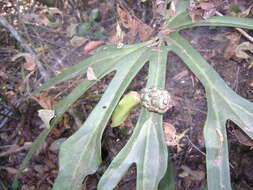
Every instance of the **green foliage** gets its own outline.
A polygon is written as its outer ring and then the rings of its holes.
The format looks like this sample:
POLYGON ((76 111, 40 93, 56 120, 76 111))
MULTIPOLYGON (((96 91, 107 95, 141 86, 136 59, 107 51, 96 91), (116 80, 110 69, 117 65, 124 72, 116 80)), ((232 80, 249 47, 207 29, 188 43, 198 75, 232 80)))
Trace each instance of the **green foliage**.
MULTIPOLYGON (((163 136, 162 121, 162 115, 158 114, 159 113, 150 112, 144 108, 141 111, 139 119, 135 128, 134 132, 131 137, 127 144, 115 158, 105 173, 102 177, 98 185, 98 189, 103 190, 112 189, 114 188, 131 165, 131 164, 135 163, 137 167, 137 189, 157 189, 160 181, 164 175, 166 171, 167 159, 168 154, 163 136)), ((149 78, 147 83, 147 87, 154 86, 161 88, 164 88, 165 82, 165 76, 167 57, 167 52, 161 48, 160 51, 153 51, 150 57, 149 70, 149 78)))
MULTIPOLYGON (((231 17, 213 17, 193 23, 186 11, 188 1, 182 0, 177 6, 177 15, 168 19, 165 26, 176 31, 160 38, 158 44, 155 39, 144 43, 129 45, 119 48, 112 46, 105 46, 95 55, 72 67, 55 77, 34 92, 35 94, 56 84, 87 72, 87 67, 92 67, 99 80, 115 70, 116 73, 101 99, 80 129, 62 144, 59 156, 60 171, 54 185, 53 190, 78 190, 86 176, 96 172, 101 162, 101 140, 103 132, 115 109, 121 97, 132 80, 145 64, 149 64, 147 87, 153 86, 159 88, 164 88, 167 62, 167 53, 171 51, 178 55, 186 64, 205 87, 208 104, 208 114, 204 129, 206 151, 208 190, 231 190, 228 156, 228 150, 226 130, 226 120, 232 120, 248 135, 253 139, 253 103, 244 99, 231 90, 217 73, 187 41, 181 37, 178 31, 197 26, 226 26, 253 29, 253 20, 231 17)), ((163 135, 162 122, 162 114, 151 112, 143 107, 134 131, 125 147, 120 151, 102 177, 98 185, 98 190, 112 190, 124 175, 132 164, 137 164, 137 190, 175 190, 171 165, 163 135)), ((68 108, 90 87, 97 82, 84 79, 69 95, 61 100, 55 107, 56 116, 51 123, 50 128, 44 130, 35 142, 21 166, 21 170, 25 168, 32 155, 41 145, 50 131, 68 108)))
POLYGON ((172 33, 167 39, 171 45, 172 51, 176 53, 181 58, 204 85, 206 91, 208 106, 208 111, 207 120, 204 129, 204 133, 206 149, 207 172, 208 184, 209 189, 224 189, 228 190, 231 189, 229 168, 227 136, 226 133, 226 124, 227 120, 231 120, 237 124, 246 134, 253 138, 253 129, 252 125, 253 119, 253 103, 250 102, 241 97, 231 90, 221 78, 214 70, 188 42, 181 37, 176 33, 172 33))

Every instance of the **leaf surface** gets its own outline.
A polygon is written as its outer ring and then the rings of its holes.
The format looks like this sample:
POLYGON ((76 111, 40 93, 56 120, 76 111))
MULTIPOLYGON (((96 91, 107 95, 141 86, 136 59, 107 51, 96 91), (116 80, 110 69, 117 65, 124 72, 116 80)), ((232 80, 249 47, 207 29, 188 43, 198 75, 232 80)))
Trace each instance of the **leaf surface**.
POLYGON ((149 53, 147 48, 142 48, 130 54, 123 59, 122 58, 118 64, 121 66, 117 68, 117 72, 98 104, 78 131, 63 143, 60 150, 60 170, 53 188, 55 190, 70 190, 80 190, 82 182, 86 176, 95 172, 101 162, 101 142, 102 134, 111 115, 121 96, 129 84, 137 73, 147 61, 149 57, 149 53))
POLYGON ((206 148, 207 174, 208 180, 208 189, 231 190, 229 167, 229 162, 228 147, 226 129, 226 121, 231 120, 234 122, 249 136, 253 139, 253 103, 243 98, 230 89, 221 77, 217 73, 202 57, 192 46, 177 33, 173 33, 167 38, 173 52, 174 52, 183 60, 205 87, 208 105, 208 114, 204 129, 204 133, 206 148))
MULTIPOLYGON (((42 145, 50 132, 68 109, 79 97, 83 95, 85 91, 95 84, 98 81, 91 81, 84 79, 69 95, 60 100, 58 104, 54 107, 55 113, 55 117, 50 123, 50 128, 45 128, 41 133, 35 140, 31 148, 27 154, 21 165, 19 170, 15 177, 15 178, 11 188, 16 189, 18 185, 18 179, 22 171, 22 170, 26 168, 32 156, 42 145)), ((128 55, 132 52, 138 51, 142 51, 142 47, 143 49, 147 43, 141 43, 143 44, 125 46, 124 48, 114 48, 112 52, 105 50, 105 52, 98 53, 93 59, 91 56, 90 61, 84 61, 86 68, 93 61, 97 63, 93 65, 94 72, 96 72, 98 79, 100 79, 109 73, 116 69, 117 64, 121 64, 126 59, 128 59, 128 55), (108 54, 107 58, 115 51, 119 51, 122 50, 123 56, 121 54, 120 59, 115 60, 113 59, 107 62, 107 60, 102 57, 108 54), (96 58, 99 59, 99 58, 106 62, 103 62, 99 65, 100 62, 96 62, 96 58)), ((54 78, 50 80, 44 85, 33 93, 34 94, 38 93, 43 90, 51 86, 68 79, 73 76, 70 71, 75 71, 77 66, 73 66, 75 69, 71 68, 64 73, 65 74, 60 74, 54 78)), ((78 67, 82 65, 81 63, 78 67)))
MULTIPOLYGON (((116 157, 112 162, 102 177, 98 185, 98 190, 112 190, 117 184, 133 163, 136 163, 137 167, 137 190, 157 190, 160 181, 164 175, 166 171, 167 161, 167 148, 165 144, 163 133, 162 122, 162 115, 158 114, 159 113, 149 112, 144 107, 141 111, 140 116, 134 131, 130 139, 124 148, 120 151, 116 157)), ((150 58, 149 69, 149 73, 147 86, 155 86, 161 88, 163 88, 165 84, 165 79, 167 56, 167 51, 160 49, 155 49, 150 58)))
POLYGON ((200 20, 193 23, 190 17, 186 11, 184 12, 182 12, 173 18, 168 21, 167 22, 167 27, 178 31, 184 29, 200 26, 218 26, 231 27, 235 27, 249 29, 253 29, 253 19, 246 18, 242 18, 229 16, 214 16, 209 18, 205 20, 200 20))
POLYGON ((92 67, 94 71, 97 70, 102 70, 106 68, 110 68, 115 64, 121 59, 135 51, 141 48, 147 46, 148 42, 144 43, 143 43, 135 45, 126 45, 122 48, 117 48, 114 46, 110 46, 108 45, 100 48, 101 51, 79 63, 65 70, 56 76, 51 79, 40 87, 35 90, 32 94, 33 95, 37 94, 46 89, 60 83, 61 82, 68 80, 79 75, 85 74, 86 73, 88 68, 92 67))

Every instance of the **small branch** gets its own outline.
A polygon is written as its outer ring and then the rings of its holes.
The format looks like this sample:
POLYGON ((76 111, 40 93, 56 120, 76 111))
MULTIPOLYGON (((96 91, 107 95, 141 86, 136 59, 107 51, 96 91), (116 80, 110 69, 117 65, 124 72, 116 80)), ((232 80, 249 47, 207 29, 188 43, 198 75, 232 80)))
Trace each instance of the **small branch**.
POLYGON ((186 136, 191 145, 198 151, 203 155, 206 156, 206 154, 202 151, 192 142, 188 136, 186 136))
POLYGON ((35 52, 34 51, 25 41, 19 34, 14 27, 10 24, 8 22, 3 16, 0 16, 0 24, 4 26, 4 27, 8 29, 15 38, 21 45, 25 50, 31 54, 35 61, 38 67, 39 71, 41 75, 45 81, 49 78, 49 76, 42 64, 38 58, 35 52))
POLYGON ((14 150, 10 150, 2 153, 0 153, 0 157, 4 157, 14 153, 20 152, 20 151, 29 149, 31 146, 31 145, 32 144, 28 143, 26 144, 25 144, 21 147, 18 148, 14 150))
POLYGON ((240 32, 243 36, 253 43, 253 37, 250 36, 247 32, 240 28, 236 28, 236 30, 240 32))
MULTIPOLYGON (((253 37, 249 35, 246 31, 240 28, 234 28, 239 32, 246 38, 253 43, 253 37)), ((225 16, 223 14, 217 11, 216 12, 215 11, 216 15, 221 16, 225 16)))

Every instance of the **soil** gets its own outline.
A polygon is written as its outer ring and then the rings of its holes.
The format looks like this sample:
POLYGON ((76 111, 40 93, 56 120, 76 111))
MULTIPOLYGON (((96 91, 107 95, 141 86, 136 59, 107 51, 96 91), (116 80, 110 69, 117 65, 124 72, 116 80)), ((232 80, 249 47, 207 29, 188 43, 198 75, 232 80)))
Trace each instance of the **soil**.
MULTIPOLYGON (((11 113, 9 117, 0 116, 0 124, 6 120, 4 125, 0 128, 0 180, 6 187, 10 187, 14 177, 31 144, 43 129, 43 125, 37 114, 37 110, 41 109, 41 104, 32 99, 16 104, 20 99, 38 85, 41 81, 40 75, 34 71, 28 78, 29 82, 22 82, 29 73, 21 66, 25 61, 21 59, 14 61, 10 60, 19 50, 18 43, 12 38, 7 30, 0 28, 0 56, 0 113, 11 113), (2 96, 7 100, 4 102, 2 96)), ((175 101, 175 106, 164 115, 164 121, 174 126, 179 134, 188 129, 188 131, 181 140, 178 147, 168 147, 170 158, 174 165, 176 184, 178 190, 198 190, 205 187, 206 183, 205 154, 205 148, 203 136, 203 128, 206 118, 207 107, 204 88, 198 80, 178 57, 169 52, 166 83, 166 89, 171 92, 175 101), (191 171, 196 176, 186 175, 187 171, 191 171)), ((54 141, 62 141, 71 135, 78 127, 78 123, 84 121, 95 106, 113 75, 113 73, 99 82, 85 93, 64 117, 50 134, 40 150, 38 150, 31 160, 29 166, 22 174, 20 178, 20 190, 50 190, 58 171, 58 148, 54 141)), ((181 33, 202 55, 214 68, 232 89, 243 97, 253 102, 253 73, 247 61, 233 57, 229 59, 223 56, 230 43, 228 36, 237 32, 233 29, 224 27, 218 28, 201 27, 185 30, 181 33)), ((27 28, 35 47, 39 44, 46 44, 48 49, 40 55, 46 64, 51 76, 94 53, 95 51, 84 54, 83 49, 85 45, 73 49, 69 44, 69 40, 66 36, 66 26, 62 26, 61 32, 56 33, 44 28, 33 25, 27 28)), ((227 130, 229 142, 231 178, 234 190, 248 190, 253 189, 253 143, 230 120, 227 124, 227 130)), ((95 190, 99 179, 115 156, 125 145, 133 130, 138 118, 139 106, 133 110, 124 127, 116 128, 107 127, 104 133, 102 143, 102 153, 103 163, 96 173, 87 177, 83 190, 95 190)), ((116 22, 116 14, 106 10, 102 17, 96 20, 96 25, 103 28, 107 41, 111 41, 115 34, 116 22)), ((57 101, 66 94, 79 82, 81 77, 59 85, 45 94, 44 99, 52 101, 50 105, 57 101), (64 91, 59 95, 58 93, 64 91)), ((131 11, 136 12, 136 16, 147 24, 154 23, 146 18, 149 16, 154 16, 151 7, 152 3, 143 4, 130 1, 126 1, 131 11)), ((136 178, 136 169, 134 164, 114 190, 135 190, 136 178)), ((148 66, 145 66, 132 82, 127 91, 133 90, 138 91, 145 86, 148 66)), ((97 6, 101 12, 101 7, 110 9, 115 8, 113 3, 109 2, 101 5, 96 1, 92 1, 87 11, 93 10, 97 6)), ((63 13, 73 20, 71 9, 63 13)), ((91 36, 86 36, 90 41, 97 40, 91 36)), ((241 37, 240 42, 247 40, 241 37)), ((240 6, 245 6, 241 1, 240 6)), ((24 32, 23 27, 19 31, 24 32)), ((128 37, 127 41, 133 41, 128 37)))

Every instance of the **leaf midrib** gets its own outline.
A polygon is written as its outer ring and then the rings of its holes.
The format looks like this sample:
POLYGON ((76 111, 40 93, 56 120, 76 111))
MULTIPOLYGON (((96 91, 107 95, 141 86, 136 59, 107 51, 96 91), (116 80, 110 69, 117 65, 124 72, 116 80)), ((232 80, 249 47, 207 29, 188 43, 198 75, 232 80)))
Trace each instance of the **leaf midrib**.
MULTIPOLYGON (((147 49, 147 50, 140 54, 140 56, 136 59, 135 63, 133 63, 129 69, 130 70, 132 70, 132 68, 136 63, 137 62, 139 61, 139 57, 140 59, 143 55, 144 54, 150 49, 147 49)), ((75 167, 72 177, 72 180, 70 181, 75 181, 73 180, 78 172, 77 169, 78 171, 78 167, 75 167)), ((84 155, 85 151, 82 151, 79 157, 78 161, 79 165, 84 155)), ((95 128, 97 127, 94 127, 94 130, 97 130, 99 130, 95 128)), ((117 76, 117 72, 116 74, 115 78, 117 76)), ((94 133, 93 131, 92 133, 94 133)), ((76 165, 78 165, 77 163, 76 165)), ((104 118, 103 119, 104 121, 104 118)))

